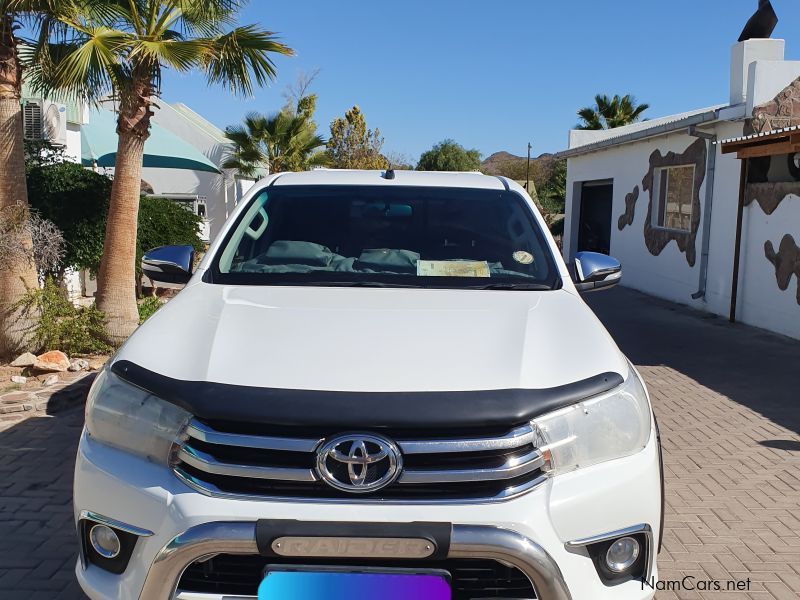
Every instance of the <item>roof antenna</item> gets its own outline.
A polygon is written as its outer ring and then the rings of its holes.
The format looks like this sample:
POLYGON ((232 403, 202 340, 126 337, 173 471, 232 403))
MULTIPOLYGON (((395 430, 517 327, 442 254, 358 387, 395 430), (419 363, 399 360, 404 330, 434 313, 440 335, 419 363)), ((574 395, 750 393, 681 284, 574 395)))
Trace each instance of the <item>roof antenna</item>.
POLYGON ((394 169, 390 164, 388 169, 384 172, 383 177, 384 178, 388 180, 392 180, 395 179, 396 174, 394 169))

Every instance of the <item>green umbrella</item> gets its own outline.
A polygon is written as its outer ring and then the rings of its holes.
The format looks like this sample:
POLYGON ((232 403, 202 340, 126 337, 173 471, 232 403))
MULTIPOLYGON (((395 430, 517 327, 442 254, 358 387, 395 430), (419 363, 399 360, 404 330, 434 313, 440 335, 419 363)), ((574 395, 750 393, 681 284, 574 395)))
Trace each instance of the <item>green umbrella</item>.
MULTIPOLYGON (((215 173, 222 173, 215 164, 194 147, 179 137, 151 121, 151 133, 145 144, 143 163, 143 167, 168 168, 205 171, 215 173)), ((90 167, 115 167, 118 138, 116 131, 116 115, 111 111, 100 109, 91 110, 88 124, 81 126, 82 165, 90 167)))

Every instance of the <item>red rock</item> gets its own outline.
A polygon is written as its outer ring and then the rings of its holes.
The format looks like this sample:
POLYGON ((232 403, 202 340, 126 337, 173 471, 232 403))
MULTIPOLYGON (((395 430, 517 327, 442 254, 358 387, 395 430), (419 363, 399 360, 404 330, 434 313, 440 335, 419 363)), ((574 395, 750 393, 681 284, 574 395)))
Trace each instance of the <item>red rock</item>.
POLYGON ((38 356, 33 366, 34 370, 45 372, 63 372, 67 371, 70 365, 70 361, 66 354, 60 351, 50 351, 38 356))

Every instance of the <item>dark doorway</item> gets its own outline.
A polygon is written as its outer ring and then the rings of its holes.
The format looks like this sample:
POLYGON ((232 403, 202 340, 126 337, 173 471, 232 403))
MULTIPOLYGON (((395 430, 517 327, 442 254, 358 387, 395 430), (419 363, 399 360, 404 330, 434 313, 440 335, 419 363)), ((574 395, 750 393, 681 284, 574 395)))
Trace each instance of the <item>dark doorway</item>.
POLYGON ((581 199, 581 206, 579 224, 578 251, 589 251, 610 254, 613 190, 613 182, 591 182, 582 184, 581 199))

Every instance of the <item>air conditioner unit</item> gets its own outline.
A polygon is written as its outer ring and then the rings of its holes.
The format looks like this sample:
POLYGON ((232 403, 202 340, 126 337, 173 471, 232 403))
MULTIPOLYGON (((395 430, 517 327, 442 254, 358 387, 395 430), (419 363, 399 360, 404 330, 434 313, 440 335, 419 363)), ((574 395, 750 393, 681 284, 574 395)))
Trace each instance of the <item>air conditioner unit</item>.
POLYGON ((29 99, 24 102, 23 111, 24 139, 48 141, 53 144, 65 146, 67 142, 67 118, 65 105, 51 102, 45 100, 29 99))
POLYGON ((25 140, 43 140, 43 108, 41 100, 34 100, 26 99, 23 104, 23 130, 25 140))

